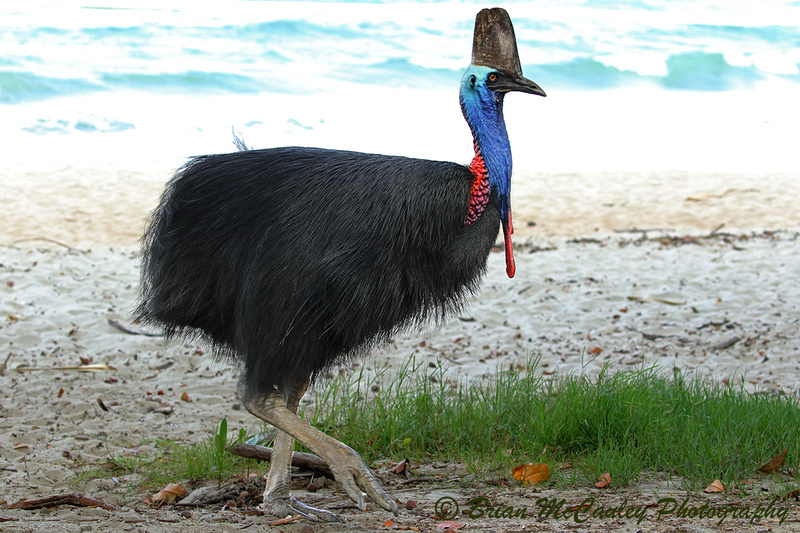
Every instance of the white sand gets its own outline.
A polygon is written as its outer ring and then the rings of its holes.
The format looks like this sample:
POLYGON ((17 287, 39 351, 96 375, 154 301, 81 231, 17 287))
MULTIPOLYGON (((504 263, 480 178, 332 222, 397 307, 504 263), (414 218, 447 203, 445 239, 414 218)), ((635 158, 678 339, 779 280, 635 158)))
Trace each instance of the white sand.
MULTIPOLYGON (((517 275, 512 281, 505 277, 502 253, 492 254, 483 292, 464 314, 439 330, 402 335, 362 364, 368 367, 395 366, 414 351, 420 361, 446 361, 451 373, 476 379, 541 353, 541 371, 595 373, 605 363, 618 370, 643 363, 661 365, 666 371, 699 372, 716 380, 743 381, 752 390, 779 390, 800 394, 800 311, 799 196, 797 175, 700 175, 675 172, 663 174, 572 174, 532 175, 515 178, 513 202, 517 249, 517 275), (675 234, 705 235, 724 223, 721 232, 758 233, 751 237, 719 237, 681 246, 653 241, 632 242, 640 233, 613 234, 615 229, 660 228, 675 234), (735 337, 740 340, 725 349, 713 346, 735 337), (599 242, 569 242, 570 238, 588 236, 599 242)), ((205 347, 191 343, 165 346, 158 338, 127 335, 108 325, 108 318, 128 322, 138 283, 138 241, 147 212, 154 207, 168 174, 68 169, 49 173, 2 172, 0 247, 0 363, 7 362, 0 380, 0 478, 6 482, 2 499, 9 502, 75 490, 66 480, 75 472, 71 464, 104 461, 112 453, 146 453, 143 441, 158 437, 193 443, 226 416, 231 429, 256 426, 254 419, 237 405, 235 370, 217 365, 203 355, 205 347), (80 365, 82 358, 115 366, 116 370, 91 373, 52 371, 16 373, 17 366, 43 367, 80 365), (149 412, 162 401, 174 407, 171 416, 149 412), (192 402, 180 401, 186 391, 192 402)), ((135 475, 85 483, 81 489, 115 505, 136 483, 135 475)), ((26 530, 19 521, 8 531, 26 530)))

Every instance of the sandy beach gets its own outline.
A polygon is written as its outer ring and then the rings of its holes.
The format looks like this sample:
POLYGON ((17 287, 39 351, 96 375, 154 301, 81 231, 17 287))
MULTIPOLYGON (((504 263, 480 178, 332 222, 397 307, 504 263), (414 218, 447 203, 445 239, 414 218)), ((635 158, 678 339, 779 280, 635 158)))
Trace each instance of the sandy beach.
MULTIPOLYGON (((366 368, 396 367, 412 353, 421 361, 443 362, 454 376, 475 380, 539 354, 541 372, 594 374, 607 363, 613 370, 656 364, 666 372, 698 373, 714 380, 744 383, 749 390, 800 394, 800 208, 800 174, 723 174, 678 172, 658 173, 533 173, 514 176, 512 193, 517 269, 515 279, 506 278, 502 253, 492 254, 483 290, 464 313, 441 327, 401 335, 359 364, 366 368)), ((136 474, 72 483, 81 465, 103 463, 111 454, 146 453, 154 437, 195 443, 225 416, 231 429, 256 427, 255 419, 239 406, 235 390, 237 370, 216 364, 206 356, 207 347, 193 343, 164 344, 161 339, 127 334, 109 325, 109 319, 128 324, 136 295, 139 262, 138 239, 170 173, 69 168, 58 171, 1 170, 0 281, 0 473, 5 503, 80 491, 118 508, 113 511, 62 506, 49 512, 0 509, 0 531, 233 531, 267 523, 274 518, 245 516, 231 511, 197 510, 191 519, 173 509, 151 510, 136 491, 136 474), (114 370, 85 373, 49 369, 86 363, 113 365, 114 370), (163 402, 173 407, 169 416, 152 410, 163 402), (42 369, 18 373, 20 367, 42 369)), ((573 523, 531 521, 467 521, 466 531, 572 531, 573 523)), ((313 531, 364 531, 378 529, 389 516, 371 507, 366 513, 345 512, 346 526, 313 525, 313 531)), ((742 531, 800 531, 800 510, 794 505, 785 524, 728 521, 724 525, 742 531)), ((711 520, 660 521, 658 531, 723 531, 711 520)), ((651 500, 676 489, 668 484, 627 489, 607 497, 651 500)), ((413 498, 428 507, 449 488, 419 493, 402 487, 392 494, 402 501, 413 498)), ((434 524, 403 515, 395 521, 427 531, 440 531, 434 524)), ((330 491, 304 495, 310 503, 344 502, 330 491)), ((637 531, 635 520, 610 521, 602 527, 614 531, 637 531)), ((268 530, 301 531, 301 522, 268 530)), ((517 489, 508 489, 507 502, 521 497, 517 489)), ((453 486, 459 498, 470 492, 453 486)))

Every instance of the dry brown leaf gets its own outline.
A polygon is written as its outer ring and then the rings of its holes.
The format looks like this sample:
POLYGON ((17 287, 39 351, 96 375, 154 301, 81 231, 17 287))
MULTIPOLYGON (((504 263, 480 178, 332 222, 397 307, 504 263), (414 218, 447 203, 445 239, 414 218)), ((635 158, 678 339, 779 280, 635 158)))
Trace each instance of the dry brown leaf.
POLYGON ((392 470, 393 473, 399 474, 403 474, 409 467, 409 463, 407 459, 405 459, 397 463, 397 464, 392 470))
POLYGON ((600 353, 603 351, 602 348, 596 347, 589 350, 589 353, 595 355, 600 353))
POLYGON ((609 473, 604 473, 599 477, 599 481, 594 484, 595 486, 599 488, 603 488, 607 486, 611 483, 612 480, 609 473))
POLYGON ((549 466, 545 463, 535 464, 527 464, 519 465, 512 469, 513 478, 525 484, 529 485, 537 483, 541 483, 548 480, 550 476, 549 466))
POLYGON ((177 498, 185 496, 185 490, 178 484, 170 484, 157 493, 152 495, 151 500, 152 504, 157 505, 172 504, 177 498))
POLYGON ((775 456, 770 459, 770 461, 758 469, 761 473, 769 474, 774 472, 778 472, 784 464, 785 458, 788 448, 784 448, 781 454, 775 456))
POLYGON ((181 396, 181 400, 186 402, 190 402, 192 401, 189 396, 187 392, 184 391, 181 396))
POLYGON ((567 508, 570 513, 575 511, 579 509, 582 509, 580 510, 591 508, 591 504, 585 503, 581 504, 577 504, 572 506, 573 507, 567 508))
POLYGON ((464 524, 459 523, 455 521, 447 521, 437 524, 438 529, 439 528, 444 529, 456 530, 460 529, 464 527, 464 524))
POLYGON ((709 493, 716 493, 725 491, 723 485, 719 479, 715 479, 709 486, 704 489, 704 492, 709 493))

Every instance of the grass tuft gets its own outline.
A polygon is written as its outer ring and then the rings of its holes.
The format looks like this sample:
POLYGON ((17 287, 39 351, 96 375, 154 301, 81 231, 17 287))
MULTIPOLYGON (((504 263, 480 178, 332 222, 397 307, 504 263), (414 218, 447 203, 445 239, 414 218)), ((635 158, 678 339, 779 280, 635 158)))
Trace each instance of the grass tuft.
MULTIPOLYGON (((566 462, 576 465, 584 482, 594 482, 602 472, 609 472, 617 484, 626 484, 645 472, 662 472, 682 478, 695 490, 718 478, 727 486, 757 477, 757 468, 788 446, 785 470, 792 469, 795 483, 800 462, 797 446, 800 441, 800 401, 784 394, 750 393, 744 387, 717 383, 697 376, 663 375, 656 366, 612 373, 607 365, 595 379, 574 375, 558 378, 537 373, 537 360, 499 373, 483 383, 452 382, 442 366, 432 369, 408 359, 397 374, 381 373, 368 380, 363 373, 340 376, 318 388, 316 405, 325 407, 314 412, 312 422, 339 440, 348 443, 370 460, 407 457, 422 460, 456 460, 506 471, 522 462, 566 462)), ((562 479, 576 482, 574 471, 562 479)))

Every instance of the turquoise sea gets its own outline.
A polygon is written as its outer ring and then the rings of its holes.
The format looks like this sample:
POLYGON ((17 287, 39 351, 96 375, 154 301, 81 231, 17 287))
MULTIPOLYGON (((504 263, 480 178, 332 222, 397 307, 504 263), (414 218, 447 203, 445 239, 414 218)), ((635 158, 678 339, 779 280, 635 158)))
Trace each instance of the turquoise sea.
MULTIPOLYGON (((465 161, 471 157, 471 140, 458 108, 457 89, 461 73, 469 62, 474 16, 486 4, 469 1, 422 2, 277 2, 261 1, 167 2, 4 2, 0 7, 0 167, 57 167, 176 168, 190 155, 233 150, 232 131, 242 134, 248 145, 259 147, 300 144, 465 161)), ((517 170, 794 170, 800 130, 800 1, 623 0, 500 1, 514 20, 524 72, 548 92, 546 99, 514 94, 507 98, 506 113, 517 170)))

